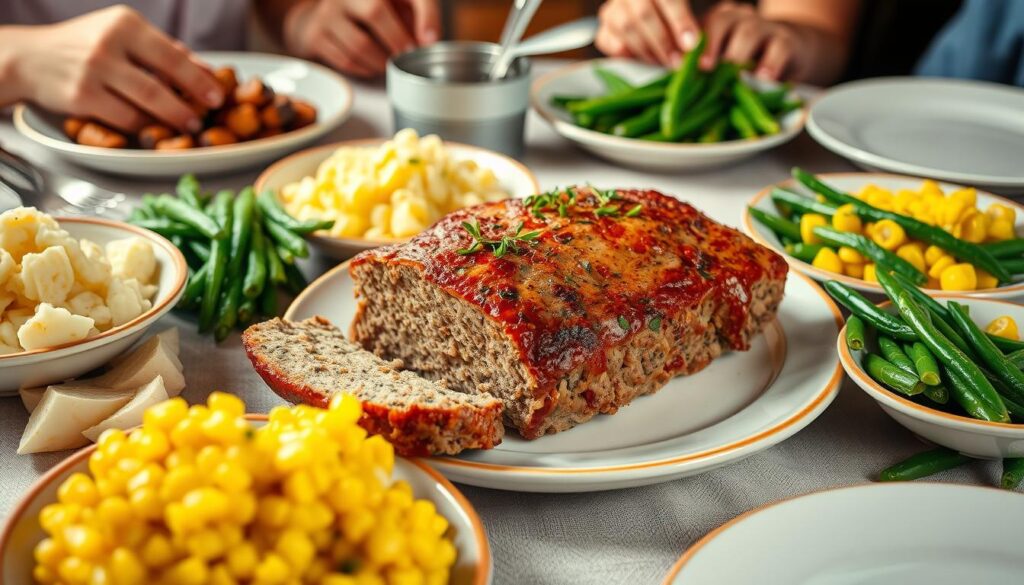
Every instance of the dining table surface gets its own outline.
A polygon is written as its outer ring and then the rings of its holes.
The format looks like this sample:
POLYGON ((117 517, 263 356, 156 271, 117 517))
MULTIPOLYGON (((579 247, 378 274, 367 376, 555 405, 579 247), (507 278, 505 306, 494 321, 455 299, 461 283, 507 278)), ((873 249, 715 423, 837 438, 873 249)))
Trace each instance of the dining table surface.
MULTIPOLYGON (((735 463, 694 476, 644 487, 585 493, 525 493, 458 485, 481 516, 490 543, 495 584, 660 584, 681 554, 710 531, 740 514, 778 500, 827 489, 871 482, 880 470, 926 447, 921 441, 882 412, 876 403, 846 378, 836 400, 810 425, 782 443, 735 463)), ((526 153, 522 160, 537 176, 543 189, 587 182, 602 186, 650 188, 680 197, 726 225, 738 226, 745 203, 765 186, 786 179, 794 164, 817 173, 858 170, 802 134, 790 143, 733 166, 686 174, 653 173, 614 166, 577 148, 557 134, 533 111, 526 123, 526 153)), ((253 371, 236 335, 221 343, 196 333, 194 320, 171 312, 152 331, 178 326, 181 333, 181 355, 187 386, 183 396, 193 404, 217 389, 243 397, 250 412, 265 412, 282 402, 253 371)), ((33 483, 69 452, 19 456, 15 453, 28 416, 18 397, 0 398, 0 524, 33 483)), ((0 145, 43 168, 89 180, 137 200, 143 193, 172 191, 176 179, 140 180, 99 174, 73 165, 19 135, 12 126, 9 111, 0 111, 0 145)), ((355 82, 354 110, 346 123, 319 141, 324 144, 347 139, 391 136, 394 128, 383 82, 355 82)), ((935 476, 933 480, 990 486, 998 482, 999 462, 979 461, 935 476)), ((238 188, 251 183, 263 168, 258 166, 229 175, 200 177, 205 188, 238 188)), ((310 280, 333 266, 337 261, 315 255, 301 266, 310 280)), ((536 63, 535 70, 542 73, 565 63, 551 60, 536 63)), ((789 339, 788 352, 800 352, 801 339, 789 339)), ((744 551, 736 551, 736 562, 742 562, 744 551)))

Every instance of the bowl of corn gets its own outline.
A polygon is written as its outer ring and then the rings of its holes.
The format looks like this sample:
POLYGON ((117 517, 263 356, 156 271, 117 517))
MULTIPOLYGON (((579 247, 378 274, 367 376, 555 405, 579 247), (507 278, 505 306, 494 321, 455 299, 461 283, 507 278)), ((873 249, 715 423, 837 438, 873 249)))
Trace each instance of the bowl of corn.
POLYGON ((244 403, 233 395, 214 392, 205 405, 188 406, 180 397, 155 405, 146 411, 143 426, 131 431, 109 430, 93 446, 76 453, 44 475, 15 508, 0 538, 0 581, 7 583, 127 584, 287 584, 314 583, 324 585, 489 583, 491 567, 488 544, 480 520, 463 496, 446 480, 421 462, 396 457, 389 443, 357 426, 362 406, 351 396, 339 395, 326 410, 307 406, 277 407, 266 416, 244 415, 244 403))
POLYGON ((823 187, 853 197, 846 202, 826 197, 793 178, 765 188, 749 202, 743 216, 743 228, 754 240, 784 255, 794 268, 820 281, 834 279, 865 293, 884 294, 876 276, 879 262, 901 270, 923 288, 980 297, 1014 298, 1024 293, 1024 205, 974 188, 911 177, 878 173, 827 173, 816 176, 823 187), (1001 280, 995 275, 1002 269, 1001 280))

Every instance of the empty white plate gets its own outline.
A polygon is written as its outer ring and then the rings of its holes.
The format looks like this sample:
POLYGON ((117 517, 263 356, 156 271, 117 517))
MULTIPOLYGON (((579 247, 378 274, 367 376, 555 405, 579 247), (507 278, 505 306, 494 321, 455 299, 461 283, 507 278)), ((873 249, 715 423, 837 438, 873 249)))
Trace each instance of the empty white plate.
POLYGON ((967 80, 892 77, 857 81, 837 86, 812 105, 807 131, 823 146, 863 167, 934 178, 971 185, 1016 191, 1024 188, 1024 90, 1010 86, 967 80))
POLYGON ((694 585, 735 585, 781 583, 789 585, 972 585, 1021 583, 1024 558, 1020 545, 1024 527, 1024 495, 999 489, 935 483, 905 483, 901 484, 872 484, 831 490, 790 499, 745 513, 715 530, 693 545, 671 570, 664 583, 694 585))

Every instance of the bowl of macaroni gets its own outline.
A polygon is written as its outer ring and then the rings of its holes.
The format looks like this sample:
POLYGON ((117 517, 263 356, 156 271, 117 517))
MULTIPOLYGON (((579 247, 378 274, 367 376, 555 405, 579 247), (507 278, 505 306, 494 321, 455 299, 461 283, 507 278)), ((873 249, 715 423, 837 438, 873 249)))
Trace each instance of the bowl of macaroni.
POLYGON ((365 250, 406 239, 422 231, 450 212, 481 203, 513 197, 524 197, 540 191, 536 177, 522 164, 502 154, 477 147, 444 141, 435 135, 420 137, 411 129, 400 130, 392 139, 352 140, 305 150, 285 158, 266 169, 255 182, 256 191, 273 190, 287 211, 299 219, 332 219, 334 227, 310 235, 311 243, 330 256, 345 259, 365 250))
POLYGON ((54 218, 31 207, 19 207, 0 214, 0 371, 0 396, 12 393, 22 387, 39 386, 76 377, 101 366, 125 350, 177 302, 184 289, 187 269, 183 256, 170 242, 153 232, 118 222, 95 218, 54 218))

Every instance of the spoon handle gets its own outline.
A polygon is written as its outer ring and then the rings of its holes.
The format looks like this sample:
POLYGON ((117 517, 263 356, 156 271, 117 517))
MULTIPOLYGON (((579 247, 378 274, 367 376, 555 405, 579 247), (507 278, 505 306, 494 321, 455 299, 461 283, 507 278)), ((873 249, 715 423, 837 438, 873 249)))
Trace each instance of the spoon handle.
POLYGON ((492 68, 490 77, 492 80, 504 78, 515 57, 511 47, 518 43, 543 0, 524 0, 520 8, 520 4, 517 0, 513 14, 509 16, 513 20, 509 34, 502 44, 501 51, 492 68))

